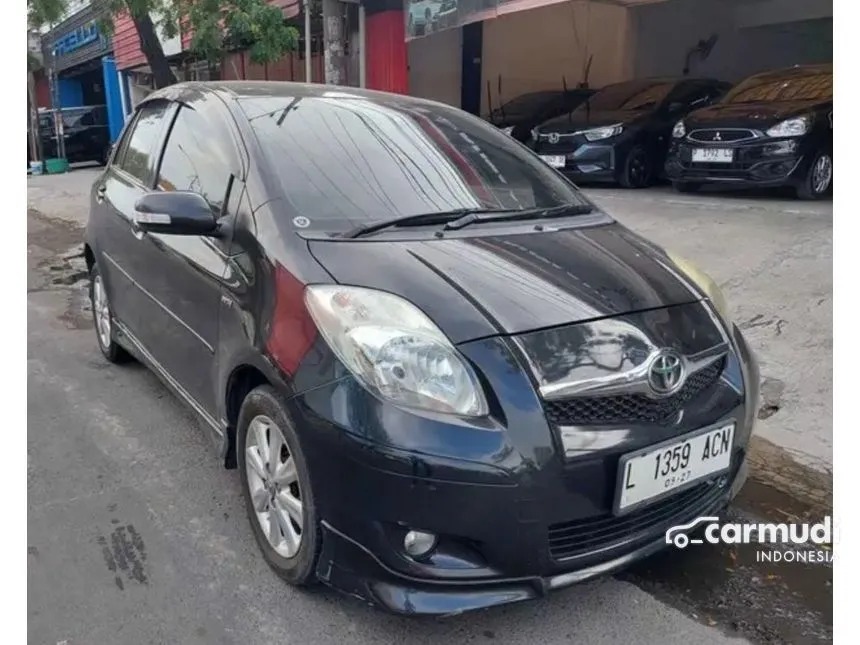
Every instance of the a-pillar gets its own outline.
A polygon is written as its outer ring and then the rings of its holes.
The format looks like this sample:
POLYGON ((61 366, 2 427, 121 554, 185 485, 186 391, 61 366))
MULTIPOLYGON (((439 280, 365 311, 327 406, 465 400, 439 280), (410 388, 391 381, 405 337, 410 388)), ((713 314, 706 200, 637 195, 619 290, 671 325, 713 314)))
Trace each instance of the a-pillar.
POLYGON ((366 88, 404 94, 408 94, 408 57, 407 53, 404 4, 403 0, 365 0, 365 60, 366 88))

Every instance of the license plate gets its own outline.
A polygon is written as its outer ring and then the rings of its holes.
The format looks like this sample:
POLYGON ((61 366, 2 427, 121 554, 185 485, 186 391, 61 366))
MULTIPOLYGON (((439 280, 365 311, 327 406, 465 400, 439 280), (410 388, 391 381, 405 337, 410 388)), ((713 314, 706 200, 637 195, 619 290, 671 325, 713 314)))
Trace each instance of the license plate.
POLYGON ((733 163, 733 149, 710 148, 704 149, 697 148, 692 150, 692 162, 719 163, 733 163))
POLYGON ((566 159, 564 155, 541 155, 542 160, 549 165, 554 168, 563 168, 565 165, 566 159))
POLYGON ((621 514, 663 497, 680 488, 726 470, 730 467, 735 422, 731 422, 703 430, 622 456, 619 463, 618 488, 616 492, 615 513, 621 514))

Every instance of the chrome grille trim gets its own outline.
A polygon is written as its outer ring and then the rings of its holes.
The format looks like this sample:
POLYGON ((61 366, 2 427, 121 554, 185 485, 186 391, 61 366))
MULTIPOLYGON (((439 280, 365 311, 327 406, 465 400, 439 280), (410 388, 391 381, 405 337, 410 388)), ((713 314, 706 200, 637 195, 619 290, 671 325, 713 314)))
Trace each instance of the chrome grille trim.
POLYGON ((698 129, 690 132, 687 136, 687 140, 692 142, 713 144, 726 143, 736 143, 758 139, 764 135, 760 132, 755 130, 742 128, 709 128, 705 129, 698 129), (714 137, 718 133, 727 133, 729 136, 715 140, 714 137))

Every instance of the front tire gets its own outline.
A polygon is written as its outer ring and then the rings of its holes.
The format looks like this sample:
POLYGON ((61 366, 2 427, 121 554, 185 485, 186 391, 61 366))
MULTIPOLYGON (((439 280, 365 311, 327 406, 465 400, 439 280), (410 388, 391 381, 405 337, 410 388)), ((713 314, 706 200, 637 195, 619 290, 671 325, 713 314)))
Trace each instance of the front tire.
POLYGON ((267 563, 285 581, 294 586, 307 586, 317 581, 315 574, 321 543, 318 519, 307 464, 300 442, 282 397, 271 386, 260 386, 249 393, 242 404, 237 427, 237 459, 246 508, 255 538, 267 563))
POLYGON ((653 182, 653 165, 646 149, 640 145, 636 145, 630 150, 625 159, 623 167, 619 177, 619 182, 623 188, 644 188, 650 186, 653 182))
POLYGON ((825 198, 832 192, 833 176, 833 159, 832 152, 826 151, 820 151, 814 157, 803 180, 795 189, 797 199, 808 200, 817 200, 825 198))
POLYGON ((115 340, 113 317, 104 283, 97 266, 94 264, 90 272, 90 296, 91 306, 98 345, 100 350, 107 360, 113 363, 122 363, 129 362, 133 357, 121 346, 115 340))

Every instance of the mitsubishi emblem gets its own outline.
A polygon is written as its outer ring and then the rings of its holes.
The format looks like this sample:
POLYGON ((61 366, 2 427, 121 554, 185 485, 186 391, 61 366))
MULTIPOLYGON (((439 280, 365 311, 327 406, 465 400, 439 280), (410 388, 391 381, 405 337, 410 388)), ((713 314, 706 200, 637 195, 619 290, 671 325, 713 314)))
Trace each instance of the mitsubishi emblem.
POLYGON ((713 140, 716 141, 722 141, 721 134, 718 130, 714 135, 713 140))

